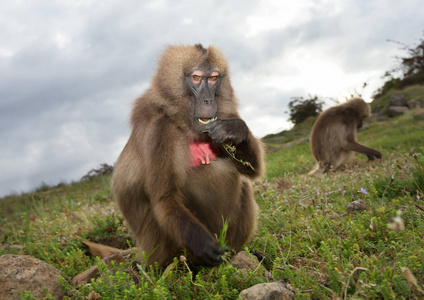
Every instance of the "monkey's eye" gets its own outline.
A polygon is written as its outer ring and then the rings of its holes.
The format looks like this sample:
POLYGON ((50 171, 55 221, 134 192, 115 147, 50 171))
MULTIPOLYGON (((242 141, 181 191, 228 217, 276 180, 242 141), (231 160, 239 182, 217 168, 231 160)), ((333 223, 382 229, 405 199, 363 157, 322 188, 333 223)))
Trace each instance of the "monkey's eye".
POLYGON ((191 76, 192 82, 196 84, 200 83, 202 80, 202 76, 194 74, 194 75, 191 76))
POLYGON ((208 82, 214 84, 217 80, 218 77, 216 76, 212 76, 208 78, 208 82))

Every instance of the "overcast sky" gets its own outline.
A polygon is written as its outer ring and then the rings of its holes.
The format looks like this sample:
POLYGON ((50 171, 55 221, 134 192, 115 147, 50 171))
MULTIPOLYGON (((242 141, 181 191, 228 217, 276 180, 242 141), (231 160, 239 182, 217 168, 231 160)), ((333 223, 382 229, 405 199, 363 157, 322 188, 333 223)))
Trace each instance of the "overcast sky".
POLYGON ((232 83, 240 103, 240 113, 254 134, 259 137, 290 128, 287 111, 291 97, 306 97, 310 94, 341 99, 353 93, 361 93, 367 101, 381 83, 381 76, 398 62, 394 57, 405 54, 400 46, 386 40, 390 39, 410 45, 416 43, 423 37, 424 23, 424 2, 420 0, 313 0, 291 1, 282 0, 248 1, 211 0, 207 1, 139 1, 97 0, 23 1, 2 0, 0 7, 0 196, 12 193, 28 192, 43 183, 51 185, 78 180, 91 169, 105 163, 113 165, 128 138, 130 130, 128 120, 133 100, 144 92, 149 85, 161 53, 168 44, 192 44, 200 42, 206 46, 213 44, 221 49, 229 60, 232 83), (368 83, 366 89, 362 88, 364 82, 368 83))

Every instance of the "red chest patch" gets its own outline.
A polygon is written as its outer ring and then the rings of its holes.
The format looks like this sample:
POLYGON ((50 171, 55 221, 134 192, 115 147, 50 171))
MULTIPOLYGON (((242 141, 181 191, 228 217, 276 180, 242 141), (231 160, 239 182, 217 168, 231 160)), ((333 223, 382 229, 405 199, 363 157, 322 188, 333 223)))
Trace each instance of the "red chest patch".
POLYGON ((190 153, 191 151, 190 166, 192 167, 199 166, 203 164, 209 164, 211 160, 216 160, 216 159, 218 155, 218 150, 210 143, 195 141, 190 141, 189 143, 190 153))

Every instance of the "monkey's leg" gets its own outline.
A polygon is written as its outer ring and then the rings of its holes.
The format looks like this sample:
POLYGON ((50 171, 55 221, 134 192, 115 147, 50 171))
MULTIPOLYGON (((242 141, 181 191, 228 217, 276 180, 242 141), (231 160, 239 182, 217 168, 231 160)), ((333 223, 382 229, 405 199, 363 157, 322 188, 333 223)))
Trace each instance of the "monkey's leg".
POLYGON ((237 251, 241 250, 243 245, 252 237, 256 228, 256 222, 258 211, 258 206, 254 199, 252 187, 250 183, 245 181, 242 185, 242 189, 240 197, 241 206, 235 218, 230 220, 229 227, 227 234, 227 240, 230 245, 237 251))

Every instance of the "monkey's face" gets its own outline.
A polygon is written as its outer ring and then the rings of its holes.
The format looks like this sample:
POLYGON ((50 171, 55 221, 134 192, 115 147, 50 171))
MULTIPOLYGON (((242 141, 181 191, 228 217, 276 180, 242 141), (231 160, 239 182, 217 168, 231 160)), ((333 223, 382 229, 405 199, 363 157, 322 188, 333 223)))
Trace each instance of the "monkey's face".
POLYGON ((199 68, 192 71, 186 78, 188 88, 192 96, 191 111, 191 116, 194 130, 200 133, 206 130, 206 126, 217 119, 218 107, 215 97, 219 88, 220 79, 220 75, 218 71, 211 69, 199 68))

